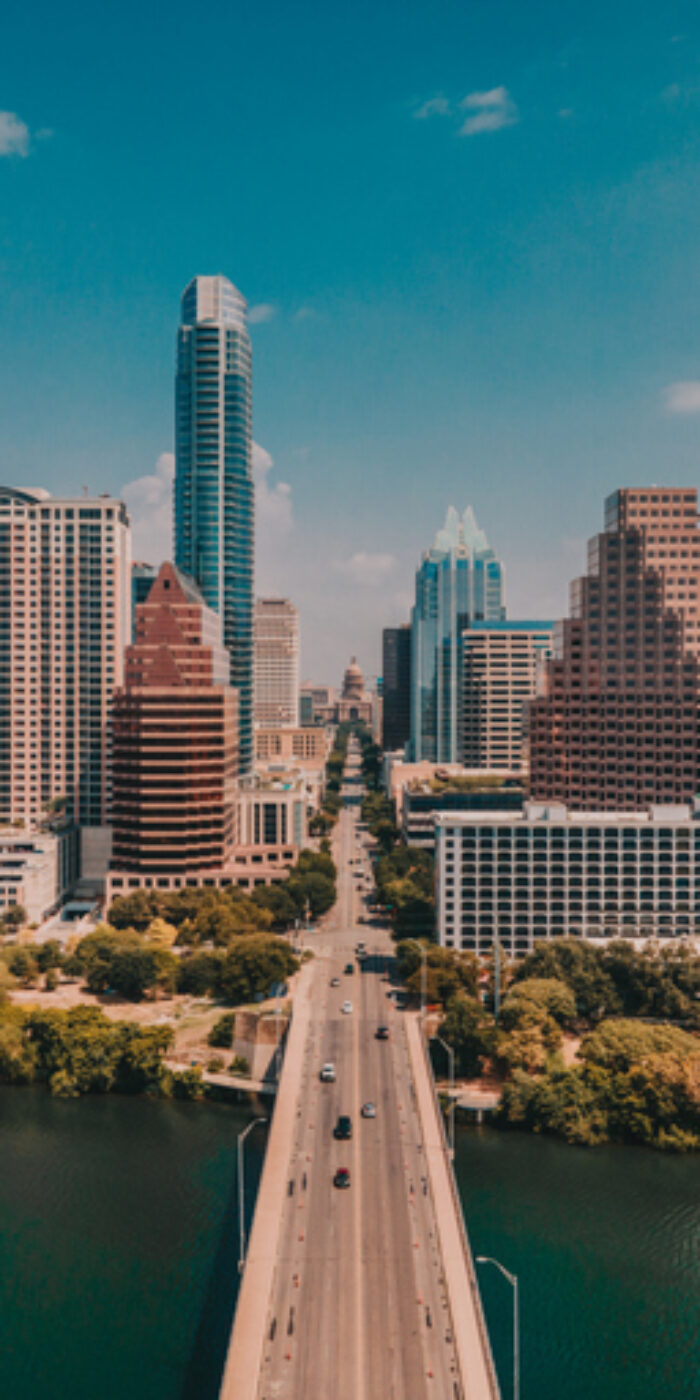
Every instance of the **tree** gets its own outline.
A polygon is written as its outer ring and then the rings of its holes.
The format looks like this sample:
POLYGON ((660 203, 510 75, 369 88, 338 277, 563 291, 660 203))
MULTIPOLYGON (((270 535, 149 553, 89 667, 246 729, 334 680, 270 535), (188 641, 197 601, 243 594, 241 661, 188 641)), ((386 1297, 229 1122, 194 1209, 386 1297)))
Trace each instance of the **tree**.
POLYGON ((496 1035, 494 1020, 481 1003, 461 991, 452 997, 448 1004, 446 1014, 440 1028, 441 1035, 451 1046, 455 1053, 455 1065, 457 1074, 471 1079, 481 1072, 484 1060, 491 1057, 495 1051, 496 1035))
POLYGON ((116 896, 111 905, 108 914, 108 922, 114 929, 133 929, 139 932, 145 932, 152 920, 158 914, 157 903, 157 895, 143 889, 139 889, 126 896, 116 896))
POLYGON ((56 939, 51 939, 35 946, 34 954, 40 972, 44 973, 51 969, 59 968, 62 964, 63 958, 63 953, 61 945, 56 939))
POLYGON ((28 946, 24 945, 16 945, 11 951, 8 962, 9 971, 23 987, 28 987, 34 984, 38 978, 39 968, 37 960, 28 946))
POLYGON ((312 870, 307 872, 292 871, 286 884, 286 888, 290 896, 295 901, 299 914, 304 914, 308 903, 312 918, 317 919, 333 907, 336 897, 336 888, 334 880, 327 875, 312 870))
POLYGON ((152 919, 146 930, 146 937, 151 944, 167 949, 172 947, 176 940, 177 934, 177 929, 175 925, 167 922, 162 916, 159 915, 152 919))
POLYGON ((17 903, 13 903, 4 911, 4 921, 8 928, 12 930, 19 928, 27 923, 27 916, 25 908, 17 903))
POLYGON ((504 1027, 515 1026, 528 1012, 528 1008, 534 1009, 538 1016, 549 1015, 561 1026, 569 1029, 576 1019, 576 1001, 570 986, 556 978, 529 978, 514 984, 508 992, 502 1005, 501 1019, 504 1027))
POLYGON ((251 1001, 260 996, 267 996, 275 983, 281 983, 299 967, 298 961, 285 941, 268 935, 256 935, 249 937, 243 937, 229 950, 222 965, 220 982, 222 999, 230 1005, 239 1005, 251 1001))
POLYGON ((195 996, 218 995, 220 988, 220 978, 224 955, 219 952, 201 950, 182 957, 179 963, 178 976, 178 992, 195 996))
POLYGON ((254 903, 269 913, 272 918, 271 928, 278 930, 288 929, 299 915, 299 911, 297 905, 284 884, 272 884, 256 887, 251 897, 254 903))
POLYGON ((613 982, 596 948, 576 938, 562 938, 536 942, 533 952, 517 964, 513 976, 513 984, 532 978, 556 978, 568 984, 575 996, 577 1015, 592 1024, 605 1015, 616 1014, 620 1009, 620 1001, 613 982))
POLYGON ((214 1023, 208 1035, 208 1044, 214 1048, 232 1048, 235 1030, 235 1012, 227 1012, 214 1023))

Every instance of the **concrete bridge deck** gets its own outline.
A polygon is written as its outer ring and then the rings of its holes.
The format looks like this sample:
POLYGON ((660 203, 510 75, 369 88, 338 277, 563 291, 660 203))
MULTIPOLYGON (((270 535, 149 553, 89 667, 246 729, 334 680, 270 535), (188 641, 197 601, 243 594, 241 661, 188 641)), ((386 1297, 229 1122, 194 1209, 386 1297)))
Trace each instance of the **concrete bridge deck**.
POLYGON ((301 973, 221 1393, 221 1400, 487 1400, 499 1395, 467 1241, 426 1053, 415 1016, 397 1009, 381 966, 391 947, 385 934, 356 927, 356 861, 360 845, 353 808, 342 812, 335 855, 341 872, 337 907, 315 939, 317 956, 301 973), (350 977, 343 972, 359 936, 376 955, 350 977), (339 1113, 352 1115, 352 1140, 335 1142, 332 1130, 339 1113), (332 1176, 340 1165, 350 1169, 350 1189, 335 1190, 332 1176), (336 1065, 336 1083, 320 1084, 319 1068, 328 1059, 336 1065), (376 1118, 362 1119, 359 1107, 368 1099, 376 1105, 376 1118), (374 1038, 378 1024, 389 1025, 389 1041, 374 1038), (350 1015, 340 1009, 346 999, 354 1005, 350 1015))

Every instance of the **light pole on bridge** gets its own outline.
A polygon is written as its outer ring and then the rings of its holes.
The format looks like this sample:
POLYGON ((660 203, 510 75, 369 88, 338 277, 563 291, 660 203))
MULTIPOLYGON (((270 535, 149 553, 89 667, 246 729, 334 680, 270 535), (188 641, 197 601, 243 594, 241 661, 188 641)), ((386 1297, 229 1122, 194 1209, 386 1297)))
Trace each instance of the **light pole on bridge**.
POLYGON ((237 1141, 239 1209, 239 1249, 238 1272, 242 1273, 245 1261, 246 1240, 245 1233, 245 1200, 244 1177, 244 1149, 245 1139, 254 1127, 259 1124, 267 1124, 268 1119, 264 1117, 256 1117, 238 1134, 237 1141))
POLYGON ((455 1099, 454 1095, 455 1085, 455 1057, 453 1048, 443 1039, 436 1034, 433 1039, 442 1046, 448 1055, 450 1087, 450 1112, 449 1116, 450 1130, 449 1140, 450 1158, 454 1161, 455 1147, 455 1099))
POLYGON ((486 1256, 476 1256, 476 1262, 480 1264, 489 1263, 498 1269, 511 1285, 513 1289, 513 1400, 519 1400, 520 1392, 520 1361, 519 1326, 518 1278, 494 1258, 486 1256))

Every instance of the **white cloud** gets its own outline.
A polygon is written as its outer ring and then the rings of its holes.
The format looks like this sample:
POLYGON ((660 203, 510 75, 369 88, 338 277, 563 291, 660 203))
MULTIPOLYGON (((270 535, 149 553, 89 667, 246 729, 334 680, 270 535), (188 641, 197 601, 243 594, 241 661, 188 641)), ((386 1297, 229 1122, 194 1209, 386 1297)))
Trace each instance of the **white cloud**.
POLYGON ((5 111, 0 111, 0 156, 9 156, 16 155, 25 158, 29 153, 29 146, 30 134, 28 126, 13 112, 5 111))
POLYGON ((676 81, 663 89, 660 94, 661 100, 670 104, 675 103, 681 96, 681 87, 676 81))
POLYGON ((336 571, 346 576, 358 585, 374 587, 383 584, 396 567, 397 563, 395 556, 389 553, 368 553, 360 551, 355 553, 349 559, 336 561, 334 566, 336 571))
POLYGON ((247 315, 248 322, 253 325, 268 322, 277 314, 277 308, 273 304, 267 303, 261 303, 253 305, 249 309, 247 315))
POLYGON ((678 414, 691 414, 700 413, 700 381, 679 381, 666 387, 664 393, 667 411, 678 414))
POLYGON ((173 453, 161 453, 157 461, 154 472, 136 479, 126 485, 122 490, 122 496, 129 511, 132 527, 132 557, 137 560, 144 560, 157 566, 165 560, 172 558, 172 525, 173 507, 172 503, 175 462, 173 453))
POLYGON ((293 515, 291 493, 291 486, 283 481, 270 486, 268 477, 274 466, 272 456, 257 443, 253 443, 252 456, 253 474, 256 492, 256 548, 266 548, 279 541, 279 536, 288 534, 293 526, 293 515))
POLYGON ((450 110, 450 105, 448 99, 443 96, 436 96, 426 101, 414 111, 414 117, 419 120, 424 120, 434 115, 441 116, 447 115, 450 110))
POLYGON ((559 118, 563 119, 567 119, 573 116, 573 108, 561 108, 558 112, 559 118))
POLYGON ((294 318, 297 321, 309 320, 318 318, 318 313, 312 306, 302 305, 296 312, 294 318))
POLYGON ((466 120, 460 130, 459 135, 469 136, 502 129, 517 123, 519 119, 518 109, 504 85, 487 91, 476 91, 466 96, 459 104, 463 109, 472 113, 466 120))

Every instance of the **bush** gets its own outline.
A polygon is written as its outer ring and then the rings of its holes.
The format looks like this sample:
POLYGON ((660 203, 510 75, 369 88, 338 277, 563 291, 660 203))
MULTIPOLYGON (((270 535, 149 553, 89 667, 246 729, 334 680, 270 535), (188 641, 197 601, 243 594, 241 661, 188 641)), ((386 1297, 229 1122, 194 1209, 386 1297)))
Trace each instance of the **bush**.
POLYGON ((225 1062, 223 1058, 218 1056, 214 1056, 209 1059, 206 1066, 207 1072, 211 1074, 223 1072, 225 1068, 225 1062))
POLYGON ((250 1064, 246 1057, 242 1055, 235 1055, 229 1067, 229 1072, 236 1075, 245 1076, 250 1075, 250 1064))
POLYGON ((214 1048, 224 1048, 231 1049, 235 1032, 235 1012, 228 1012, 219 1018, 212 1027, 207 1038, 208 1044, 214 1048))

